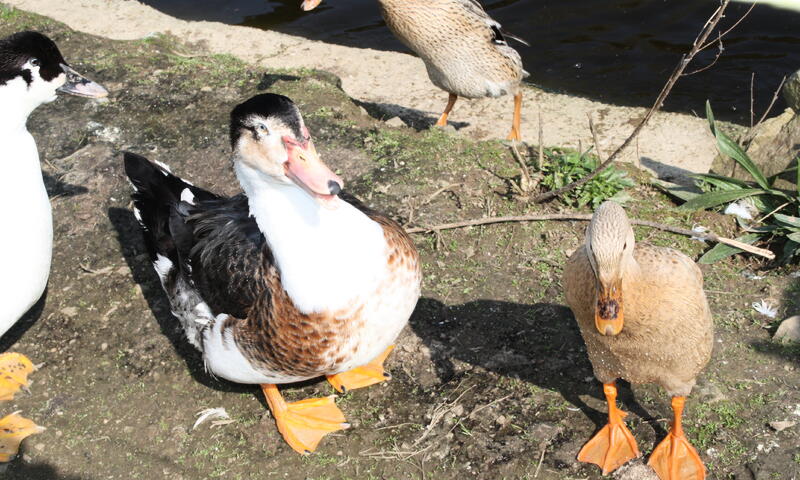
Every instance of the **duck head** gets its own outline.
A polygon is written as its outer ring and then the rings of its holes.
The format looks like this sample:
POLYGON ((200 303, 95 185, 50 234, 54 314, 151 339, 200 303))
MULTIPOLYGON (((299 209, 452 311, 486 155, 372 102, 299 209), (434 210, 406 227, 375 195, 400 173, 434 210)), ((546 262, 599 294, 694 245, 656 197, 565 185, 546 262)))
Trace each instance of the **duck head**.
POLYGON ((301 188, 323 206, 329 208, 336 208, 339 204, 338 194, 344 185, 342 179, 328 168, 322 161, 317 153, 312 140, 298 109, 290 99, 284 96, 273 94, 260 94, 239 105, 232 110, 230 133, 235 162, 239 162, 260 174, 261 179, 266 181, 301 188))
POLYGON ((623 284, 623 276, 626 266, 632 262, 635 243, 634 233, 623 208, 615 202, 607 201, 597 208, 587 229, 585 245, 592 270, 594 274, 596 298, 595 307, 595 327, 601 335, 617 335, 622 331, 624 322, 623 284))
POLYGON ((84 77, 71 68, 53 41, 41 33, 30 31, 26 31, 13 34, 0 40, 0 88, 9 91, 8 101, 21 102, 18 109, 25 117, 39 105, 53 101, 58 93, 97 98, 106 96, 108 92, 100 85, 84 77))

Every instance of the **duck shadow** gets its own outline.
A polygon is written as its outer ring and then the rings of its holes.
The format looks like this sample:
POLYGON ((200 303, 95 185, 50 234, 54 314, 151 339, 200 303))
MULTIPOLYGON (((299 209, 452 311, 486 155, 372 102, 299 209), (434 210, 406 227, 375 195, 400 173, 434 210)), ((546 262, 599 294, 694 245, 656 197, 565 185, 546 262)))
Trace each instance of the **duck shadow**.
POLYGON ((175 351, 184 361, 189 372, 196 381, 207 387, 226 392, 244 393, 252 390, 251 386, 234 383, 215 377, 206 371, 202 355, 187 340, 177 319, 172 315, 170 305, 159 280, 151 264, 140 226, 130 210, 119 208, 109 208, 108 213, 109 219, 117 233, 117 239, 126 262, 131 272, 134 282, 140 286, 144 297, 163 334, 172 344, 175 351))
POLYGON ((21 480, 89 480, 89 477, 73 475, 60 474, 57 468, 47 463, 28 463, 18 458, 18 459, 11 462, 0 467, 0 477, 10 480, 20 479, 21 480))
POLYGON ((61 197, 70 197, 82 194, 87 193, 88 189, 82 186, 68 183, 55 176, 49 174, 45 172, 42 172, 46 190, 50 199, 61 197))
POLYGON ((48 287, 34 305, 0 338, 0 352, 6 352, 25 335, 42 316, 46 303, 46 299, 48 292, 48 287))
MULTIPOLYGON (((477 300, 458 305, 447 305, 431 298, 421 298, 410 321, 410 326, 431 351, 437 374, 443 383, 455 378, 455 359, 503 376, 511 376, 545 389, 557 392, 567 401, 578 408, 600 428, 607 423, 607 409, 598 410, 588 405, 581 397, 590 396, 605 402, 601 384, 595 379, 580 332, 570 310, 566 306, 549 303, 522 304, 495 300, 477 300)), ((667 433, 635 398, 627 382, 620 380, 618 401, 644 421, 652 425, 659 437, 667 433)))
MULTIPOLYGON (((434 113, 390 103, 386 103, 370 102, 353 99, 354 103, 365 109, 370 116, 381 121, 386 121, 397 116, 407 126, 417 131, 427 130, 433 128, 436 124, 439 117, 434 113)), ((457 130, 464 128, 471 124, 467 122, 453 121, 452 118, 448 120, 448 125, 453 127, 457 130)), ((442 108, 444 108, 446 102, 442 101, 442 108)))

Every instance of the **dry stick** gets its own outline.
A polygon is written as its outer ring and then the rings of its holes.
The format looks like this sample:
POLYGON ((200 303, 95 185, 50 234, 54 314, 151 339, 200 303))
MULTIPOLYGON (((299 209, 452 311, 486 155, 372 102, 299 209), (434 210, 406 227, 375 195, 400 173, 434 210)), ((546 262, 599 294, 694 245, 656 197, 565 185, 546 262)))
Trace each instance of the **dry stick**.
MULTIPOLYGON (((541 214, 537 215, 530 215, 491 217, 444 224, 428 227, 419 227, 408 229, 407 233, 418 233, 431 232, 438 233, 443 230, 498 223, 540 221, 590 221, 593 214, 541 214)), ((775 254, 769 250, 752 246, 748 244, 714 234, 710 232, 700 232, 644 220, 633 219, 629 221, 635 225, 646 226, 678 234, 695 237, 700 239, 724 244, 767 258, 771 260, 775 258, 775 254)))
POLYGON ((541 109, 539 109, 538 114, 538 148, 537 152, 538 154, 538 165, 536 166, 537 170, 541 172, 544 164, 543 141, 543 127, 542 120, 541 109))
POLYGON ((754 136, 755 132, 755 128, 763 123, 768 115, 771 111, 774 106, 788 77, 784 76, 778 86, 774 93, 769 105, 763 114, 759 119, 742 137, 740 141, 740 145, 746 144, 752 140, 754 136))
MULTIPOLYGON (((655 102, 627 139, 596 169, 589 175, 558 189, 543 193, 531 199, 535 203, 540 203, 554 198, 585 184, 593 179, 612 164, 621 153, 636 139, 643 128, 652 117, 661 107, 674 86, 680 78, 688 65, 700 51, 722 39, 731 29, 720 35, 716 41, 706 43, 710 35, 717 26, 731 0, 722 0, 721 4, 705 24, 703 28, 695 40, 692 47, 688 53, 682 56, 680 61, 662 89, 655 102)), ((738 25, 741 21, 753 8, 751 8, 734 26, 738 25)))
POLYGON ((604 156, 601 150, 597 133, 593 120, 591 112, 587 113, 589 124, 589 128, 592 135, 595 146, 595 150, 599 159, 602 160, 604 156))

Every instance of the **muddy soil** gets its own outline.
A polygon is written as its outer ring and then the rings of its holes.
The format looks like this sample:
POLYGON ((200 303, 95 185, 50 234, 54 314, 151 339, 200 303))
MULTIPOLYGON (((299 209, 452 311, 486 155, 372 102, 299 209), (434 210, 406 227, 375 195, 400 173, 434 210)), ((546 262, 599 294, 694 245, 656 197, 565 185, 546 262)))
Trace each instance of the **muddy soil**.
MULTIPOLYGON (((42 366, 33 376, 32 392, 2 406, 5 411, 21 410, 48 430, 25 441, 20 456, 4 468, 4 478, 32 480, 258 478, 315 479, 601 479, 599 469, 576 462, 578 448, 604 423, 605 407, 572 316, 564 304, 559 278, 567 255, 581 243, 585 225, 573 222, 494 225, 414 237, 424 259, 423 297, 388 364, 393 380, 339 397, 338 403, 353 427, 325 438, 315 455, 300 457, 283 444, 257 387, 229 383, 209 377, 197 352, 184 340, 146 256, 142 238, 130 208, 129 188, 122 174, 121 150, 130 150, 164 162, 198 185, 226 194, 239 191, 228 162, 227 115, 235 104, 262 90, 287 94, 299 104, 323 158, 343 176, 349 189, 371 205, 415 226, 491 215, 567 211, 559 202, 530 206, 512 193, 511 181, 519 174, 506 146, 498 142, 475 142, 438 130, 386 127, 343 93, 335 76, 318 71, 263 71, 226 56, 184 56, 173 39, 155 37, 140 41, 113 41, 78 33, 56 22, 15 10, 0 9, 0 36, 29 27, 50 34, 76 68, 106 85, 114 93, 104 104, 65 97, 36 111, 28 124, 39 145, 54 211, 55 233, 54 262, 46 298, 2 340, 2 348, 25 353, 42 366), (207 423, 192 429, 198 411, 224 406, 234 422, 214 427, 207 423)), ((777 421, 800 422, 800 349, 771 343, 775 322, 755 312, 750 303, 764 298, 779 306, 779 318, 799 313, 800 282, 789 275, 796 267, 765 270, 755 259, 735 258, 704 268, 717 334, 714 356, 686 407, 685 428, 715 479, 800 479, 800 425, 777 432, 767 424, 777 421)), ((668 429, 669 399, 656 386, 621 386, 621 402, 645 458, 668 429)), ((725 235, 735 235, 733 220, 710 212, 682 213, 640 173, 630 170, 637 180, 630 209, 633 216, 686 227, 699 223, 725 235)), ((698 259, 708 245, 647 228, 636 228, 640 241, 673 246, 698 259)), ((284 393, 291 400, 333 393, 326 381, 287 386, 284 393)), ((618 478, 652 478, 640 460, 614 474, 618 478)))

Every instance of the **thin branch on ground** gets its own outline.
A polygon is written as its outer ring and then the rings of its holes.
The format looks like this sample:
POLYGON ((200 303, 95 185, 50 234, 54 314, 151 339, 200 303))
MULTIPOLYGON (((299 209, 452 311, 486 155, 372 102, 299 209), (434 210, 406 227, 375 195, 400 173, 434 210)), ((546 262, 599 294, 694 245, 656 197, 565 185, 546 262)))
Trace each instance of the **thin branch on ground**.
MULTIPOLYGON (((773 94, 773 96, 767 108, 759 119, 741 138, 740 145, 745 145, 753 139, 755 132, 755 128, 762 124, 772 110, 779 97, 787 78, 788 77, 784 76, 773 94)), ((752 99, 751 104, 752 106, 752 99)))
POLYGON ((592 135, 595 146, 595 150, 598 157, 602 162, 604 156, 601 149, 598 136, 591 112, 587 113, 589 124, 589 128, 592 135))
MULTIPOLYGON (((492 217, 449 223, 426 227, 419 227, 408 229, 407 233, 421 233, 432 232, 436 234, 444 230, 499 223, 542 221, 590 221, 593 214, 535 214, 528 215, 492 217)), ((725 244, 771 260, 775 258, 775 254, 769 250, 757 247, 724 237, 719 236, 710 232, 700 232, 644 220, 630 219, 631 224, 650 227, 669 232, 697 238, 708 241, 725 244)))
POLYGON ((543 127, 541 109, 539 109, 538 114, 538 140, 537 159, 537 163, 536 167, 537 171, 541 172, 544 164, 543 139, 543 127))
POLYGON ((536 186, 531 176, 527 165, 518 149, 516 140, 511 142, 510 148, 513 156, 519 165, 521 172, 521 177, 519 187, 523 193, 528 193, 536 186))
MULTIPOLYGON (((720 5, 711 17, 707 21, 695 40, 689 52, 682 56, 675 69, 663 87, 652 107, 647 112, 628 137, 600 166, 587 176, 558 189, 543 193, 531 199, 535 203, 540 203, 552 199, 587 183, 608 168, 634 140, 656 112, 660 109, 674 86, 681 77, 689 64, 701 50, 717 42, 716 41, 708 42, 708 38, 716 28, 731 0, 722 0, 720 5)), ((751 8, 746 14, 729 29, 719 36, 719 40, 741 22, 746 15, 753 9, 751 8)))

